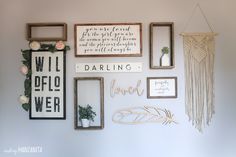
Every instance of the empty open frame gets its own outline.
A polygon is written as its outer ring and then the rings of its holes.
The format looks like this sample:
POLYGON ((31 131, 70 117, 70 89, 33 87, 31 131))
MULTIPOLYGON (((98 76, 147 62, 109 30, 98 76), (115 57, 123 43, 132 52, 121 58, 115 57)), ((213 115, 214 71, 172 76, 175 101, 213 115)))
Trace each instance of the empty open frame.
POLYGON ((103 129, 104 127, 104 81, 103 77, 78 77, 74 78, 74 107, 75 113, 74 118, 75 116, 74 125, 75 129, 91 130, 96 129, 103 129), (79 113, 78 115, 79 109, 79 105, 84 107, 89 104, 96 113, 96 115, 93 122, 90 123, 90 127, 84 128, 84 126, 83 128, 79 119, 79 113))
POLYGON ((157 23, 151 23, 150 26, 150 69, 169 69, 174 68, 174 36, 173 38, 174 30, 174 24, 171 22, 159 22, 157 23), (168 49, 168 53, 164 55, 163 54, 162 49, 164 48, 167 47, 168 49), (165 60, 162 59, 166 58, 165 59, 165 60), (165 62, 165 64, 162 63, 165 62))
POLYGON ((67 24, 65 23, 28 23, 27 26, 27 40, 30 41, 61 41, 59 40, 66 41, 67 39, 67 24))

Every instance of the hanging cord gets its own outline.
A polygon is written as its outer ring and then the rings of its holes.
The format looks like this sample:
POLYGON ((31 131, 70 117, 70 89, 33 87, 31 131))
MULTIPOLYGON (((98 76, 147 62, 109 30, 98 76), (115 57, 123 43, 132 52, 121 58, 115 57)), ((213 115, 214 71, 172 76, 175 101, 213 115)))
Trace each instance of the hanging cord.
POLYGON ((186 23, 184 28, 182 32, 184 32, 187 28, 190 22, 193 17, 194 13, 195 13, 197 8, 198 8, 203 16, 205 21, 213 34, 213 31, 214 33, 213 29, 210 24, 204 12, 199 3, 197 3, 193 10, 191 15, 186 23))

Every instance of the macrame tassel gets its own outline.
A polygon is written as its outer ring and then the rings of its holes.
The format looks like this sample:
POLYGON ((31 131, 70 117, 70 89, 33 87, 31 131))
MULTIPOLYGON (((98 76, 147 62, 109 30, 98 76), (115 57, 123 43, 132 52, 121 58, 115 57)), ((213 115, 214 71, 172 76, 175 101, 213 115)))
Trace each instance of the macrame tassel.
POLYGON ((209 124, 214 113, 214 56, 215 48, 214 50, 215 45, 214 40, 215 33, 183 33, 184 45, 185 70, 185 82, 186 84, 185 89, 186 103, 185 101, 186 111, 187 116, 188 115, 189 119, 196 128, 200 131, 202 131, 202 127, 209 124))

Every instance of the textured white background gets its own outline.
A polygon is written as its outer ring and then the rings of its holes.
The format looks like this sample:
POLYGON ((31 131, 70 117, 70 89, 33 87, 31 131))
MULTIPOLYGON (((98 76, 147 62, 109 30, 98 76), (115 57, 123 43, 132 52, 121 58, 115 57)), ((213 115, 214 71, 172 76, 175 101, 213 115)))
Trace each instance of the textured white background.
MULTIPOLYGON (((215 82, 215 98, 216 112, 210 126, 205 128, 203 134, 198 132, 191 124, 185 114, 184 97, 184 65, 183 60, 182 37, 178 35, 184 29, 184 25, 197 1, 189 0, 102 0, 97 1, 93 0, 36 0, 0 0, 0 75, 0 157, 15 156, 11 154, 4 154, 3 150, 20 146, 43 146, 43 153, 35 154, 16 154, 20 157, 66 157, 158 157, 236 157, 235 147, 236 131, 236 97, 235 93, 236 85, 235 59, 236 23, 234 19, 236 12, 236 0, 203 0, 199 1, 215 30, 218 34, 216 42, 215 82), (28 120, 28 113, 22 109, 17 99, 23 92, 23 85, 24 77, 18 72, 22 59, 20 49, 25 49, 29 46, 25 38, 25 22, 57 22, 66 22, 68 26, 68 43, 72 48, 67 54, 67 67, 66 71, 67 87, 67 119, 63 121, 57 120, 28 120), (73 23, 91 23, 94 22, 143 22, 143 57, 125 58, 74 58, 74 42, 73 23), (73 129, 74 113, 73 77, 80 76, 101 76, 105 78, 105 130, 93 131, 79 131, 73 129), (176 67, 172 70, 149 70, 149 22, 158 22, 173 21, 175 25, 175 55, 176 67), (138 105, 155 105, 168 108, 173 112, 179 124, 163 126, 158 124, 150 124, 131 126, 114 124, 111 119, 113 113, 118 109, 125 107, 131 107, 138 105), (76 74, 74 66, 78 62, 144 62, 143 73, 121 73, 113 74, 109 73, 103 74, 98 73, 90 74, 76 74), (177 99, 146 99, 146 76, 150 77, 171 76, 178 76, 178 91, 179 95, 177 99), (117 79, 120 86, 136 85, 137 80, 142 79, 141 87, 145 89, 145 94, 140 97, 133 95, 124 97, 118 96, 111 98, 109 94, 109 86, 112 79, 117 79)), ((208 30, 203 19, 197 11, 188 29, 197 31, 208 30)))

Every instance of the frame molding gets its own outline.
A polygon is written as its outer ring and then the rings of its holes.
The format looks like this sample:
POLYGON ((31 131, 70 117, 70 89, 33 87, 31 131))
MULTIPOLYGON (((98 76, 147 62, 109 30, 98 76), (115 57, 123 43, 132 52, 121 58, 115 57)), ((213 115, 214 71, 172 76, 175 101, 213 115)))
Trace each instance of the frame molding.
POLYGON ((174 23, 172 22, 154 22, 150 23, 150 29, 149 31, 150 35, 149 33, 150 41, 150 69, 171 69, 175 67, 175 63, 174 48, 174 23), (154 65, 153 60, 153 44, 154 46, 153 39, 153 27, 170 27, 170 47, 171 45, 170 50, 171 51, 170 58, 171 56, 170 60, 171 66, 158 66, 154 65))
POLYGON ((147 77, 147 98, 150 99, 156 99, 171 98, 177 98, 178 94, 177 78, 178 77, 147 77), (173 96, 151 96, 150 93, 150 80, 153 79, 174 79, 175 83, 175 87, 174 85, 175 89, 175 95, 173 96))
POLYGON ((82 23, 78 24, 75 24, 74 27, 74 33, 75 49, 75 57, 142 57, 142 23, 82 23), (139 27, 140 40, 139 38, 140 42, 139 40, 140 46, 140 53, 138 54, 109 54, 99 55, 95 54, 87 55, 81 55, 77 54, 77 26, 114 26, 117 25, 139 25, 140 29, 139 27))
POLYGON ((104 78, 102 77, 75 77, 74 80, 74 128, 77 130, 96 130, 103 129, 104 127, 104 78), (85 81, 87 80, 91 80, 89 81, 98 80, 100 83, 99 82, 100 86, 100 122, 101 126, 91 126, 87 128, 83 128, 82 126, 78 126, 78 106, 77 102, 78 98, 77 94, 78 92, 78 81, 85 81))
POLYGON ((27 40, 30 41, 58 41, 62 40, 63 41, 67 41, 67 24, 65 23, 27 23, 27 40), (32 37, 32 28, 35 27, 62 27, 62 35, 61 39, 60 37, 32 37))

